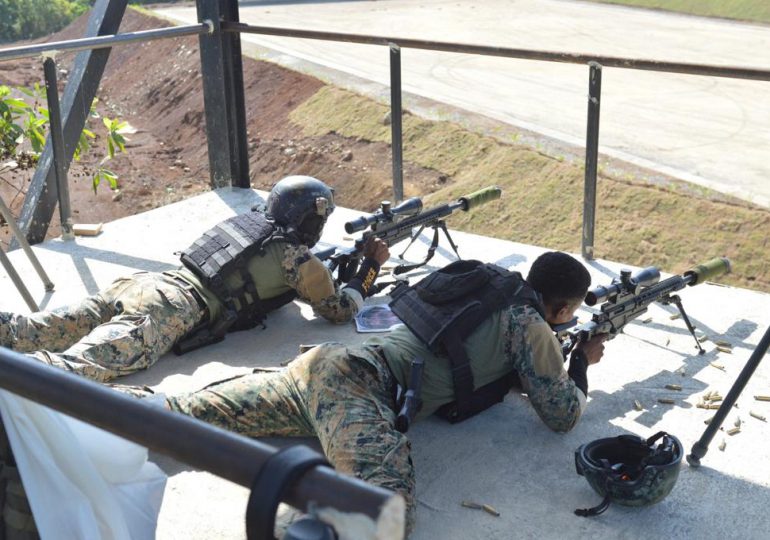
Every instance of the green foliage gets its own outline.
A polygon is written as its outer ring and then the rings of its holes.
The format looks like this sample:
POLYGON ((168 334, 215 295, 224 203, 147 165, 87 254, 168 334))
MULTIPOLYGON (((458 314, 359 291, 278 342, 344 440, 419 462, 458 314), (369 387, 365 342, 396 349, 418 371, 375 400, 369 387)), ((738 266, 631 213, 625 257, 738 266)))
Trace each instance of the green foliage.
POLYGON ((0 0, 0 42, 14 41, 39 37, 60 30, 75 18, 85 12, 90 7, 87 0, 0 0))
MULTIPOLYGON (((49 123, 49 111, 44 105, 45 89, 36 83, 33 88, 17 88, 17 93, 26 96, 28 99, 13 96, 11 88, 7 86, 0 86, 0 158, 15 158, 21 154, 35 162, 45 146, 49 123)), ((113 158, 117 152, 125 152, 126 134, 132 132, 131 126, 126 122, 119 119, 102 118, 102 123, 106 129, 105 155, 92 174, 92 184, 95 193, 101 181, 107 182, 113 190, 118 188, 118 176, 104 166, 107 161, 113 158)), ((91 142, 96 139, 96 134, 86 126, 81 133, 73 156, 76 161, 91 150, 91 142)), ((90 119, 99 119, 93 100, 90 110, 90 119)))

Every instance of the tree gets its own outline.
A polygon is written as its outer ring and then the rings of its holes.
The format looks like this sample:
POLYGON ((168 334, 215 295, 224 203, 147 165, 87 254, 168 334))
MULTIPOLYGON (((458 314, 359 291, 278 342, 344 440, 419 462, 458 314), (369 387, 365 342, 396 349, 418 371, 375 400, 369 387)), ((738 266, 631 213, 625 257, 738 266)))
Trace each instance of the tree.
POLYGON ((89 9, 88 0, 0 0, 0 42, 7 42, 34 38, 46 35, 59 30, 68 24, 75 18, 89 9))

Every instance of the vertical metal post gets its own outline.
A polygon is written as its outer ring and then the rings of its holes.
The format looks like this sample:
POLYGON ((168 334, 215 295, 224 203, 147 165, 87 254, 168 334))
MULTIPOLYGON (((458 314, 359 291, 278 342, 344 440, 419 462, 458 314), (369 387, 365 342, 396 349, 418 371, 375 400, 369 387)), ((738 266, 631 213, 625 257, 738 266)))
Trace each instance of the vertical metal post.
POLYGON ((590 62, 587 131, 585 167, 584 201, 582 239, 582 257, 589 260, 594 259, 594 238, 598 157, 599 124, 600 112, 602 66, 595 62, 590 62))
POLYGON ((238 0, 197 0, 198 21, 202 22, 211 21, 214 32, 199 36, 202 78, 211 184, 214 188, 227 186, 250 187, 245 120, 245 112, 240 34, 236 32, 222 32, 221 22, 238 22, 238 0))
POLYGON ((50 139, 53 151, 53 161, 60 214, 62 240, 73 240, 74 236, 71 215, 70 199, 69 195, 67 173, 65 165, 66 158, 65 156, 56 71, 56 63, 52 57, 46 57, 43 63, 49 115, 50 139))
POLYGON ((391 110, 392 181, 395 201, 399 202, 403 200, 403 155, 402 132, 402 103, 401 80, 401 65, 400 48, 397 44, 391 43, 389 47, 390 53, 391 110))

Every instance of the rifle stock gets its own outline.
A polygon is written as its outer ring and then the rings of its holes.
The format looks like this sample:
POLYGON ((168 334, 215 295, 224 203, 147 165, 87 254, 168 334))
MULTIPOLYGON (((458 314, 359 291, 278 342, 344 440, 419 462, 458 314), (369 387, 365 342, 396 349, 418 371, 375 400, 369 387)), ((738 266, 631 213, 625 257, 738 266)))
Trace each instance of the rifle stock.
POLYGON ((718 257, 678 275, 660 281, 660 270, 655 267, 647 267, 633 274, 627 270, 622 270, 619 277, 614 279, 610 285, 597 287, 587 292, 585 303, 590 306, 601 303, 600 312, 593 315, 590 321, 567 328, 557 329, 557 336, 562 343, 565 355, 579 342, 587 341, 597 335, 608 334, 610 339, 620 333, 627 324, 647 311, 648 306, 654 302, 658 302, 664 305, 675 304, 695 341, 700 355, 705 352, 695 335, 694 328, 685 312, 679 296, 674 293, 688 286, 693 286, 731 271, 731 263, 726 257, 718 257))

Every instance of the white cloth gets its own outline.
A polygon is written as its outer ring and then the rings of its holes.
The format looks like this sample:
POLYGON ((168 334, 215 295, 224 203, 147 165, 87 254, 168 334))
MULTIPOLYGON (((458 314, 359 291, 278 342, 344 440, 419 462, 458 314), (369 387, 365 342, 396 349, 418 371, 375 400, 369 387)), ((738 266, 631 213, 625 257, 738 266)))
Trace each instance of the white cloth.
POLYGON ((41 539, 61 539, 142 540, 154 538, 167 477, 161 469, 147 460, 147 449, 107 432, 5 391, 0 391, 0 411, 41 539))

